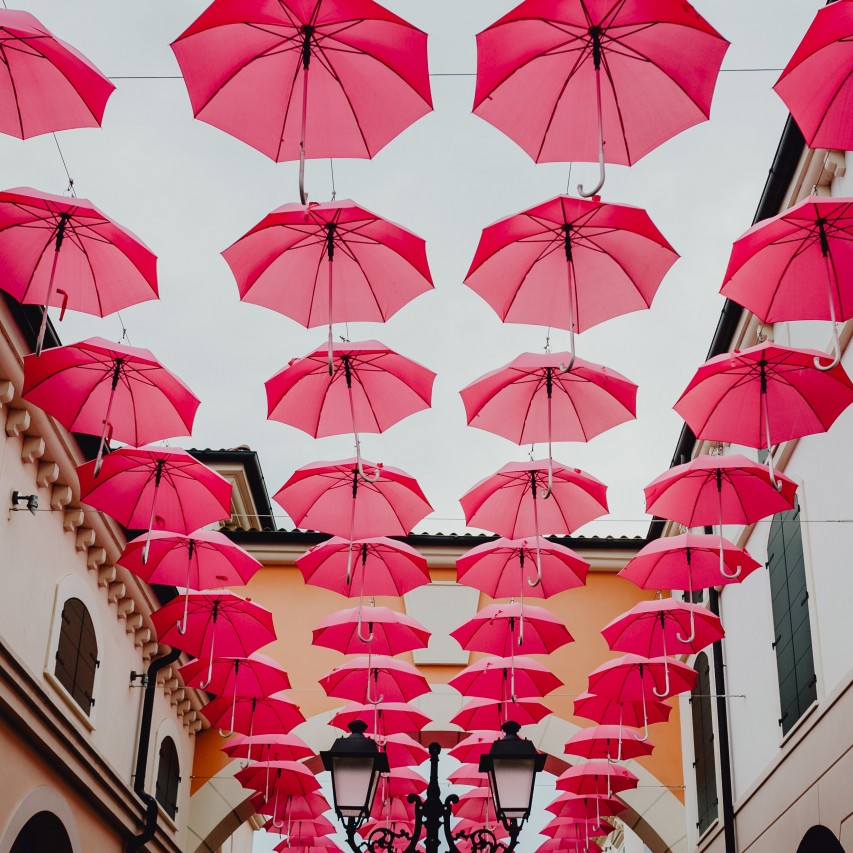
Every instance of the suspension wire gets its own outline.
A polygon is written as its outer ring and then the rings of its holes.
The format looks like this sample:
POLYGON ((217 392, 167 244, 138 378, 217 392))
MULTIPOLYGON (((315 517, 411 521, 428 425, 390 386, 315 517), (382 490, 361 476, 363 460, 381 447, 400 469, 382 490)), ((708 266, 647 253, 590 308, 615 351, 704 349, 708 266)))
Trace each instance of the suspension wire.
MULTIPOLYGON (((74 181, 71 175, 57 137, 56 133, 54 131, 52 135, 58 151, 62 164, 68 180, 67 192, 69 192, 72 197, 76 197, 76 192, 74 188, 74 181)), ((5 5, 5 0, 4 1, 4 7, 5 5)))

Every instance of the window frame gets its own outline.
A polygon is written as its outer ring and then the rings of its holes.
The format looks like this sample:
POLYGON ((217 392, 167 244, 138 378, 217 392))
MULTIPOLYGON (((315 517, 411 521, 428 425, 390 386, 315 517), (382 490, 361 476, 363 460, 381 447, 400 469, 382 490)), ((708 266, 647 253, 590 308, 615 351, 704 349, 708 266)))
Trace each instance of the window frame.
POLYGON ((167 734, 160 741, 157 751, 157 758, 153 781, 154 797, 159 807, 174 824, 177 820, 182 779, 180 755, 174 738, 167 734), (168 742, 171 748, 169 770, 175 770, 174 775, 170 775, 166 781, 168 786, 162 800, 160 796, 161 786, 161 770, 163 766, 163 751, 168 742), (173 783, 174 789, 174 797, 172 801, 168 799, 169 788, 173 783))

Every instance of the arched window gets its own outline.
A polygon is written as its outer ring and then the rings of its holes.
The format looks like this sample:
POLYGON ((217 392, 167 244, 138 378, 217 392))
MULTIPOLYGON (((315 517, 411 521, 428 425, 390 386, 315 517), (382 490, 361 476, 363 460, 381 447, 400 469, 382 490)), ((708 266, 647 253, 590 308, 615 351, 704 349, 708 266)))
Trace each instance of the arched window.
POLYGON ((798 503, 793 510, 775 515, 772 520, 768 545, 768 564, 774 626, 773 648, 776 654, 781 712, 779 722, 784 733, 788 732, 806 710, 816 699, 816 682, 808 604, 808 595, 798 503))
POLYGON ((96 670, 99 665, 97 654, 97 644, 92 620, 84 604, 78 598, 69 598, 65 603, 62 610, 60 632, 55 662, 55 676, 84 712, 88 715, 94 702, 93 691, 96 670))
POLYGON ((18 834, 11 848, 9 853, 34 853, 34 851, 50 851, 50 853, 72 853, 72 846, 67 832, 61 820, 51 812, 41 811, 30 818, 18 834))
POLYGON ((700 835, 715 821, 718 815, 714 739, 711 698, 711 684, 709 663, 706 653, 700 653, 693 664, 698 676, 690 699, 692 712, 694 751, 694 762, 697 796, 697 825, 700 835))
POLYGON ((823 825, 817 825, 809 829, 798 848, 796 853, 844 853, 844 849, 831 831, 823 825))
POLYGON ((177 805, 179 786, 181 779, 179 772, 179 764, 177 750, 173 741, 170 737, 165 737, 160 745, 155 792, 155 798, 170 817, 174 819, 177 813, 177 805))

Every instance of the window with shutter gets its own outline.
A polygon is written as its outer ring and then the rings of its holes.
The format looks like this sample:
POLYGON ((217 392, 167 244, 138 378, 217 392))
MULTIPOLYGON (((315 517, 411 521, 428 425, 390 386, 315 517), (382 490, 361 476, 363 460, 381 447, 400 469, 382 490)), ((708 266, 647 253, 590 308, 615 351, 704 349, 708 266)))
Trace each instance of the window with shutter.
POLYGON ((170 817, 174 819, 178 810, 177 805, 180 780, 178 754, 172 738, 167 737, 162 740, 159 752, 158 766, 155 790, 155 798, 170 817))
POLYGON ((94 703, 93 692, 96 670, 99 665, 97 654, 97 643, 91 618, 85 606, 79 599, 71 598, 65 602, 61 615, 61 623, 54 672, 57 679, 85 713, 89 714, 94 703))
POLYGON ((700 835, 715 821, 718 815, 718 805, 715 760, 714 735, 712 716, 710 666, 706 653, 700 653, 693 664, 698 676, 691 698, 694 749, 697 798, 697 825, 700 835))
POLYGON ((781 712, 779 723, 786 734, 817 698, 816 681, 808 605, 808 596, 798 504, 793 510, 773 516, 768 544, 768 566, 774 627, 773 647, 776 654, 781 712))

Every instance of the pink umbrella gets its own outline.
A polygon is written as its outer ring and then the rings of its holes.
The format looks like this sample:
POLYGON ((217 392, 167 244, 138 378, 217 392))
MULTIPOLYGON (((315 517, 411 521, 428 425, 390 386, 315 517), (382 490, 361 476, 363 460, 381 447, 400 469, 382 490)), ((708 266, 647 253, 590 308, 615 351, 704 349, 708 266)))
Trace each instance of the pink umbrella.
POLYGON ((531 654, 548 654, 573 640, 565 625, 543 607, 528 606, 522 611, 521 604, 490 604, 483 608, 473 617, 450 634, 465 649, 503 655, 510 655, 516 646, 524 645, 524 652, 531 654))
POLYGON ((304 839, 310 836, 315 836, 315 841, 328 841, 322 836, 331 835, 337 832, 337 829, 331 821, 321 815, 314 818, 308 819, 297 819, 292 821, 289 830, 286 834, 295 839, 304 839))
POLYGON ((526 594, 535 597, 547 598, 562 591, 584 586, 590 564, 569 548, 540 537, 537 544, 532 537, 521 539, 510 539, 502 538, 476 546, 456 559, 457 582, 480 590, 493 598, 505 598, 522 597, 526 594), (535 567, 537 548, 539 553, 542 572, 541 580, 536 584, 536 577, 527 577, 525 585, 525 564, 535 567))
POLYGON ((676 0, 614 4, 611 0, 584 0, 572 4, 547 0, 525 0, 477 36, 478 66, 474 112, 507 134, 537 162, 599 161, 601 175, 597 186, 588 192, 578 187, 580 194, 591 197, 603 187, 606 162, 630 165, 669 138, 709 117, 713 89, 728 43, 689 5, 676 0))
POLYGON ((279 789, 281 793, 305 795, 319 790, 321 785, 317 780, 315 775, 306 765, 296 761, 274 761, 276 762, 253 763, 237 772, 235 777, 243 787, 269 791, 271 786, 279 789))
POLYGON ((664 702, 642 699, 638 701, 614 698, 608 695, 586 692, 573 699, 573 706, 575 715, 603 724, 612 724, 634 726, 640 726, 668 721, 672 708, 664 702))
POLYGON ((414 805, 405 798, 390 796, 382 797, 376 796, 370 813, 371 817, 388 825, 397 822, 405 822, 411 825, 415 817, 414 805))
MULTIPOLYGON (((476 763, 463 763, 458 769, 448 774, 448 781, 454 784, 478 787, 484 787, 488 785, 488 778, 486 773, 480 772, 476 763)), ((456 829, 460 829, 458 823, 456 829)))
POLYGON ((97 459, 101 459, 106 443, 113 438, 135 445, 172 437, 191 434, 194 417, 200 402, 179 378, 164 368, 149 350, 116 344, 101 338, 91 338, 79 343, 53 348, 39 356, 24 356, 24 376, 23 397, 46 411, 70 431, 101 436, 97 459))
POLYGON ((663 277, 679 257, 643 210, 628 206, 602 203, 597 198, 589 200, 560 196, 521 213, 500 220, 484 230, 465 283, 486 300, 503 321, 552 326, 569 330, 572 354, 574 350, 574 335, 610 318, 649 307, 663 277))
POLYGON ((251 797, 250 801, 252 805, 259 814, 271 816, 274 827, 279 829, 285 826, 284 820, 314 819, 330 808, 328 801, 321 794, 314 792, 305 795, 291 794, 279 796, 277 789, 272 797, 265 797, 261 791, 251 797), (283 818, 281 823, 276 822, 276 818, 283 818))
POLYGON ((282 851, 295 851, 295 853, 328 853, 329 849, 337 850, 341 849, 337 843, 331 839, 324 837, 318 837, 314 834, 310 834, 307 832, 303 835, 290 835, 272 848, 277 853, 282 853, 282 851))
POLYGON ((579 838, 569 842, 565 839, 555 839, 551 838, 541 844, 536 849, 535 853, 602 853, 603 848, 593 840, 589 839, 584 840, 579 838))
POLYGON ((542 664, 528 657, 487 657, 479 660, 464 669, 447 683, 464 696, 474 696, 503 701, 516 698, 541 697, 563 685, 562 681, 542 664))
POLYGON ((320 348, 304 358, 292 360, 288 366, 267 381, 268 418, 297 427, 315 438, 353 432, 360 475, 364 478, 359 432, 381 432, 412 414, 430 407, 435 374, 417 363, 397 354, 376 340, 353 344, 345 343, 330 345, 328 353, 320 348))
POLYGON ((410 590, 431 582, 426 559, 417 551, 405 543, 382 537, 355 540, 351 545, 356 556, 351 568, 350 582, 345 584, 346 568, 350 561, 350 541, 341 537, 333 537, 312 548, 295 561, 307 584, 320 586, 349 597, 357 595, 388 596, 401 597, 410 590))
POLYGON ((151 618, 159 641, 208 661, 208 678, 202 689, 207 688, 213 673, 213 661, 215 654, 245 657, 276 638, 271 612, 249 600, 228 592, 190 592, 188 608, 181 598, 176 598, 152 613, 151 618), (179 623, 183 614, 183 626, 179 623))
POLYGON ((591 836, 606 836, 616 828, 610 823, 600 817, 593 815, 588 817, 557 818, 553 819, 540 830, 540 834, 556 839, 574 839, 578 838, 585 839, 591 836))
MULTIPOLYGON (((674 407, 698 438, 733 443, 770 450, 774 444, 828 430, 837 417, 853 402, 853 384, 840 364, 824 370, 815 368, 816 360, 825 354, 810 350, 801 350, 763 343, 742 351, 734 351, 713 357, 700 367, 674 407)), ((768 465, 773 483, 772 453, 768 451, 768 465)))
POLYGON ((387 756, 391 769, 403 767, 418 766, 428 759, 429 755, 428 750, 408 734, 398 733, 380 737, 374 735, 373 739, 377 741, 381 749, 387 756))
MULTIPOLYGON (((468 818, 461 818, 453 828, 453 832, 454 838, 458 843, 460 840, 469 842, 465 849, 472 850, 476 848, 470 844, 472 834, 485 828, 482 822, 475 821, 468 818)), ((487 829, 499 841, 509 838, 509 832, 499 821, 487 829)), ((447 779, 449 779, 454 774, 450 774, 447 779)))
POLYGON ((836 320, 843 321, 853 317, 853 279, 848 271, 853 255, 849 246, 853 233, 853 198, 825 198, 812 195, 774 217, 759 222, 734 243, 721 293, 749 309, 766 323, 803 319, 831 320, 835 356, 828 365, 818 358, 814 365, 826 371, 837 365, 841 355, 836 320))
MULTIPOLYGON (((228 697, 221 697, 213 700, 203 707, 201 711, 212 727, 217 727, 224 731, 227 725, 232 727, 228 730, 239 732, 248 736, 251 741, 256 735, 264 735, 288 733, 296 726, 306 721, 297 705, 282 694, 264 697, 254 696, 238 696, 235 701, 228 697)), ((292 793, 306 793, 301 790, 292 793)))
POLYGON ((487 786, 466 792, 461 795, 458 802, 452 806, 454 816, 471 820, 484 825, 488 828, 490 823, 493 824, 497 822, 491 791, 487 786))
POLYGON ((450 749, 448 754, 461 762, 478 762, 481 756, 489 752, 494 741, 503 736, 500 732, 492 731, 479 731, 474 732, 450 749))
POLYGON ((803 134, 809 147, 846 150, 853 147, 853 139, 847 106, 851 97, 851 72, 853 68, 853 52, 850 47, 853 34, 853 7, 848 0, 839 0, 819 9, 812 23, 773 88, 785 103, 803 134))
MULTIPOLYGON (((187 534, 210 523, 231 517, 231 483, 182 449, 149 445, 137 448, 125 447, 111 453, 104 459, 100 476, 95 477, 96 459, 77 467, 80 486, 80 499, 89 505, 106 513, 129 529, 166 529, 187 534)), ((150 548, 143 548, 143 562, 147 561, 150 548)))
MULTIPOLYGON (((231 758, 243 758, 251 760, 253 750, 257 750, 260 761, 272 761, 289 760, 296 761, 313 756, 315 752, 299 737, 291 733, 256 735, 252 738, 239 734, 234 735, 220 749, 231 758)), ((326 819, 316 819, 321 822, 326 819)), ((334 832, 334 827, 328 832, 334 832)))
POLYGON ((332 725, 347 732, 349 723, 357 719, 367 723, 369 733, 388 737, 393 734, 405 732, 419 732, 433 720, 412 705, 401 702, 385 702, 381 704, 363 704, 356 702, 346 706, 328 721, 332 725))
POLYGON ((300 192, 304 204, 306 200, 302 182, 305 158, 373 157, 383 146, 432 108, 426 52, 427 35, 371 0, 328 3, 298 0, 261 4, 248 9, 238 0, 216 0, 171 44, 187 86, 194 115, 254 147, 277 162, 300 158, 300 192))
POLYGON ((651 755, 654 747, 649 741, 639 739, 638 733, 618 725, 598 725, 580 730, 569 739, 564 748, 565 754, 590 759, 602 759, 620 761, 651 755))
MULTIPOLYGON (((550 460, 509 463, 493 475, 479 482, 459 500, 464 510, 466 524, 492 531, 506 537, 534 537, 538 545, 540 535, 545 532, 570 534, 588 522, 608 512, 605 485, 580 469, 571 469, 550 460)), ((541 578, 541 553, 537 550, 537 584, 541 578)))
POLYGON ((427 648, 430 632, 416 620, 406 614, 393 611, 389 608, 371 606, 337 611, 326 618, 313 632, 312 644, 329 648, 348 654, 371 652, 375 654, 394 655, 417 648, 427 648), (362 623, 367 623, 367 638, 362 633, 362 623))
MULTIPOLYGON (((189 535, 160 531, 152 531, 128 542, 117 562, 148 583, 182 586, 188 591, 246 584, 263 565, 219 531, 198 530, 189 535)), ((185 594, 185 607, 189 599, 185 594)))
POLYGON ((22 139, 45 133, 71 128, 100 126, 107 100, 116 87, 89 60, 70 45, 54 36, 41 22, 27 12, 3 8, 0 12, 0 53, 2 57, 0 80, 0 132, 22 139))
POLYGON ((467 731, 487 729, 500 730, 503 725, 509 721, 515 722, 522 726, 535 724, 551 713, 550 709, 536 699, 525 699, 496 701, 492 699, 476 698, 469 700, 449 721, 467 731))
POLYGON ((368 211, 349 200, 306 205, 286 204, 271 213, 223 253, 237 281, 241 300, 264 306, 284 314, 307 328, 328 324, 330 357, 332 323, 360 321, 384 322, 410 301, 433 287, 423 240, 405 229, 368 211))
POLYGON ((609 798, 614 794, 637 787, 639 781, 636 775, 620 765, 611 763, 607 761, 589 761, 569 768, 560 775, 556 782, 557 789, 581 795, 594 796, 605 796, 609 798))
POLYGON ((574 817, 587 818, 597 816, 616 816, 626 809, 626 805, 619 799, 596 796, 586 796, 565 792, 555 798, 545 809, 558 817, 574 817))
POLYGON ((354 658, 336 667, 318 681, 328 696, 355 700, 378 704, 385 700, 392 702, 405 702, 429 692, 430 688, 425 678, 412 664, 382 655, 369 655, 354 658))
POLYGON ((0 282, 3 288, 19 302, 45 306, 35 352, 40 353, 47 321, 47 306, 58 306, 99 316, 103 316, 137 303, 158 297, 155 256, 136 236, 109 218, 86 199, 56 195, 22 187, 0 192, 0 282))
POLYGON ((383 774, 380 780, 377 795, 383 797, 406 797, 410 794, 420 794, 427 789, 427 781, 422 775, 407 767, 392 768, 388 774, 383 774))
POLYGON ((601 632, 611 649, 633 653, 648 657, 678 653, 696 653, 714 642, 722 640, 725 634, 719 617, 700 605, 671 598, 642 601, 610 622, 601 632))

